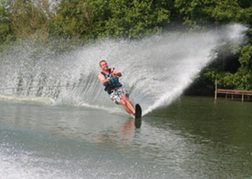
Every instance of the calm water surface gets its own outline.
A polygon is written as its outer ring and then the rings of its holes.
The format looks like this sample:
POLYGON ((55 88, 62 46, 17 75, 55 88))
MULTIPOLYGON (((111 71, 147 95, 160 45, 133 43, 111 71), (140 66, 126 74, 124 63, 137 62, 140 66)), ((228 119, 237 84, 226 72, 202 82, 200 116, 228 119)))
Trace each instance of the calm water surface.
POLYGON ((219 99, 215 102, 212 98, 188 97, 182 97, 169 106, 155 110, 143 117, 142 126, 139 130, 134 128, 133 120, 125 114, 121 106, 116 110, 107 110, 81 107, 49 105, 39 105, 19 103, 0 102, 0 176, 5 179, 56 178, 64 179, 81 178, 188 178, 235 178, 252 178, 252 103, 219 99))

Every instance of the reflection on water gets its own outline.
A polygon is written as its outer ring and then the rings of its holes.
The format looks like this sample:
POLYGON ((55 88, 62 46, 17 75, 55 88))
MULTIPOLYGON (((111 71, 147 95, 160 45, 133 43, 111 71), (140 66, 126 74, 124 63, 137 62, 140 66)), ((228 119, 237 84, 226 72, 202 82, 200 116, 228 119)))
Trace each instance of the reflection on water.
POLYGON ((135 127, 134 124, 134 120, 130 117, 125 123, 121 124, 119 128, 117 130, 112 128, 108 129, 104 130, 106 131, 101 131, 98 135, 97 133, 97 138, 94 142, 102 144, 111 145, 115 145, 120 146, 128 144, 126 143, 131 143, 133 139, 135 127))
MULTIPOLYGON (((59 169, 54 162, 63 160, 73 165, 66 178, 81 178, 82 172, 73 175, 74 171, 80 170, 80 166, 72 163, 76 162, 83 166, 82 170, 92 170, 93 174, 87 178, 188 178, 248 178, 252 176, 251 166, 252 162, 251 140, 252 136, 252 122, 251 103, 244 103, 219 99, 215 103, 212 98, 204 98, 182 97, 168 107, 156 110, 144 116, 141 129, 134 128, 134 119, 129 117, 119 108, 117 113, 113 112, 109 113, 107 111, 87 108, 63 106, 46 106, 0 102, 0 112, 2 116, 0 120, 0 132, 3 137, 0 141, 1 151, 8 150, 14 153, 26 152, 26 161, 34 164, 39 160, 45 160, 48 166, 60 171, 65 169, 63 164, 59 169), (116 174, 112 177, 104 173, 113 170, 116 174), (31 131, 24 135, 15 135, 21 131, 31 131), (44 147, 37 141, 41 141, 48 144, 44 147), (28 153, 33 152, 36 158, 30 158, 34 155, 28 153), (16 152, 12 151, 11 147, 15 148, 16 152), (94 166, 93 170, 88 166, 94 166), (38 158, 36 153, 40 153, 38 158), (129 167, 129 171, 124 170, 129 167)), ((5 159, 5 163, 0 163, 1 168, 8 168, 9 163, 12 159, 19 161, 20 156, 7 157, 7 153, 0 153, 5 159)), ((43 163, 41 170, 47 170, 43 163)), ((22 166, 29 165, 22 162, 22 166)))

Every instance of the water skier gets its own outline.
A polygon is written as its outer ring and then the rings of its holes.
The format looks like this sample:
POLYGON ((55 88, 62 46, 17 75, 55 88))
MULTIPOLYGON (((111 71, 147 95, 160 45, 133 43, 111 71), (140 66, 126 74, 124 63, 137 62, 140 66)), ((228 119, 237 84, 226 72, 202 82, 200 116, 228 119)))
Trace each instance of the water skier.
POLYGON ((107 62, 105 60, 103 60, 99 63, 101 70, 102 68, 102 72, 98 74, 98 79, 102 82, 105 87, 105 90, 109 95, 112 101, 116 103, 117 104, 122 104, 124 107, 126 112, 135 117, 135 110, 132 103, 128 98, 129 97, 129 93, 127 91, 122 85, 119 81, 119 77, 123 76, 122 75, 121 71, 120 73, 116 68, 108 68, 107 62))

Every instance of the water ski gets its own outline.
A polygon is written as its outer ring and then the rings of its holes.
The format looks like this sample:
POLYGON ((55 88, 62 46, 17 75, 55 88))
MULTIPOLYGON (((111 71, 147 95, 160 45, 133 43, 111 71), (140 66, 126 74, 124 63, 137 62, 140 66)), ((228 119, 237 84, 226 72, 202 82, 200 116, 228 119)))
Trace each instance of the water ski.
POLYGON ((138 104, 136 104, 135 109, 135 126, 136 128, 140 128, 141 127, 141 123, 142 111, 141 106, 138 104))

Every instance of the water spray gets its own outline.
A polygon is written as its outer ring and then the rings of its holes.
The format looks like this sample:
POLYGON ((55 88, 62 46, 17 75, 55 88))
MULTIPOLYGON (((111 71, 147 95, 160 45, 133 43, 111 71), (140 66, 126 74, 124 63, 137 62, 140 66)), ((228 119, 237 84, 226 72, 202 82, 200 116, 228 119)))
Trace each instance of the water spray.
POLYGON ((57 104, 62 104, 78 106, 95 106, 99 108, 112 108, 116 105, 110 100, 97 76, 100 72, 99 63, 102 60, 106 60, 109 66, 117 68, 122 74, 120 81, 130 93, 130 99, 134 104, 138 103, 142 106, 144 115, 159 107, 168 105, 180 96, 183 92, 194 80, 202 69, 212 61, 216 55, 214 51, 217 47, 219 48, 226 43, 240 44, 244 42, 246 27, 239 24, 224 26, 221 30, 214 30, 192 34, 184 34, 171 32, 159 35, 156 35, 146 39, 137 41, 125 40, 115 40, 105 39, 98 41, 94 44, 85 46, 69 52, 65 52, 60 55, 54 55, 56 54, 52 46, 48 47, 44 46, 28 47, 23 45, 15 47, 14 51, 5 56, 1 62, 0 73, 0 88, 5 88, 12 87, 16 89, 13 95, 17 94, 53 98, 57 104), (39 92, 35 90, 27 92, 27 86, 38 87, 39 92), (60 86, 71 86, 68 88, 57 88, 60 86))

